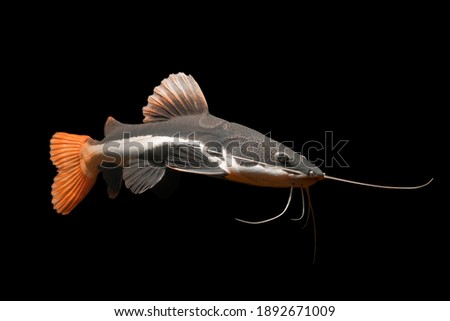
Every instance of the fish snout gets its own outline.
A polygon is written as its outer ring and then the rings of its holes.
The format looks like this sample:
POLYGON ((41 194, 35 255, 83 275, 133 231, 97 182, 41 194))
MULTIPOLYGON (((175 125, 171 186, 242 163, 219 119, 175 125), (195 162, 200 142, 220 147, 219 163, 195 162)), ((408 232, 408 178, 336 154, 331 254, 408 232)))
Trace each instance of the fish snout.
POLYGON ((318 181, 324 179, 324 173, 320 172, 318 173, 312 170, 309 170, 308 173, 304 173, 299 171, 295 171, 287 169, 285 169, 285 171, 295 187, 299 187, 304 188, 308 187, 312 185, 318 181))

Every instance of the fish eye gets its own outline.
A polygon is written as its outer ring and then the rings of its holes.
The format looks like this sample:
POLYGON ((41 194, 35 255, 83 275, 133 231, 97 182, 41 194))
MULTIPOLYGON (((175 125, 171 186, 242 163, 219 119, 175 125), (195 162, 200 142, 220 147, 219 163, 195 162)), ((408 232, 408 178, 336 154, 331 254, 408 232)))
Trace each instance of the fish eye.
POLYGON ((313 170, 309 170, 308 173, 309 176, 313 176, 314 174, 313 170))
POLYGON ((289 162, 290 160, 290 158, 286 153, 282 152, 277 152, 275 155, 276 159, 281 163, 285 163, 284 164, 289 162))

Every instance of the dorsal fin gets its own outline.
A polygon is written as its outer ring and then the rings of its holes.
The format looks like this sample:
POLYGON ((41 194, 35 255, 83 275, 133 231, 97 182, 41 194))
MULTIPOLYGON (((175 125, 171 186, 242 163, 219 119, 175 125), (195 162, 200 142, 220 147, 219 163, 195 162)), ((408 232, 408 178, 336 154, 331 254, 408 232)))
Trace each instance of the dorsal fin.
POLYGON ((148 99, 148 104, 143 107, 144 122, 153 122, 164 121, 174 117, 205 113, 208 112, 208 107, 204 96, 199 86, 192 76, 188 76, 183 73, 176 74, 172 74, 167 78, 163 80, 159 86, 155 87, 154 92, 148 99))
POLYGON ((123 124, 113 118, 114 117, 109 116, 106 121, 104 127, 104 132, 105 136, 112 132, 114 129, 123 124))

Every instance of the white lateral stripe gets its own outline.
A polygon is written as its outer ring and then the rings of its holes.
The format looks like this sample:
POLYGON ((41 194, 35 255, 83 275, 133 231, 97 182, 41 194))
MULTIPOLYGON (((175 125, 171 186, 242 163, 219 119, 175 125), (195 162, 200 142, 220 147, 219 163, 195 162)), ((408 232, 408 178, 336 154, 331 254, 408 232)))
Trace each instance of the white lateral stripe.
POLYGON ((199 141, 186 139, 177 137, 145 135, 143 136, 137 136, 128 138, 126 137, 122 139, 114 140, 107 142, 102 145, 97 145, 98 151, 102 152, 106 150, 111 154, 118 155, 125 157, 128 161, 134 159, 141 157, 141 153, 152 152, 156 148, 160 147, 164 144, 183 144, 187 143, 195 145, 199 145, 201 152, 205 151, 205 146, 199 141))
POLYGON ((111 141, 113 142, 121 144, 121 146, 127 143, 139 143, 143 145, 146 150, 152 147, 158 147, 166 143, 175 143, 173 142, 182 143, 195 143, 200 144, 200 142, 181 138, 177 137, 161 136, 146 135, 144 136, 137 136, 119 140, 111 141))

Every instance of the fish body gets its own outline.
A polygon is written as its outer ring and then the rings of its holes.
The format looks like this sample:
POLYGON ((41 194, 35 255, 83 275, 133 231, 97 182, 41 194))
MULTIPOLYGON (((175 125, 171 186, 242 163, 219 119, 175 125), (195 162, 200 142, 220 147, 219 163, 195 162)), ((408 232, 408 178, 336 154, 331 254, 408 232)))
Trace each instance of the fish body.
POLYGON ((248 127, 219 118, 210 114, 203 94, 195 80, 190 76, 180 73, 171 75, 158 86, 148 100, 148 104, 143 108, 144 120, 143 124, 122 124, 110 116, 105 123, 105 136, 100 142, 87 136, 64 133, 56 133, 50 141, 51 159, 58 171, 52 186, 53 206, 58 213, 67 214, 72 211, 87 194, 94 184, 99 173, 102 173, 107 183, 109 197, 116 198, 123 183, 134 193, 142 193, 158 184, 168 170, 195 173, 252 185, 285 188, 294 187, 305 188, 325 177, 320 169, 310 162, 302 155, 265 135, 248 127))

